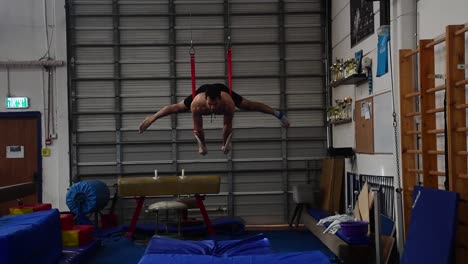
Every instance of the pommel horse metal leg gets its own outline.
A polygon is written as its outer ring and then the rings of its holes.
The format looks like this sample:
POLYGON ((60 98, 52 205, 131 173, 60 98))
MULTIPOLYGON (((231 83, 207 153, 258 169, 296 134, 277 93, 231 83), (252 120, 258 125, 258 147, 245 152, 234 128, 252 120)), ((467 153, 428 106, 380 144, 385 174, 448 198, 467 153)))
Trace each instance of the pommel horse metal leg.
POLYGON ((134 212, 129 228, 126 234, 127 237, 133 237, 134 231, 135 231, 137 222, 145 199, 145 197, 143 196, 136 198, 137 205, 134 212))
POLYGON ((205 223, 207 227, 208 234, 213 235, 215 234, 215 232, 211 224, 211 221, 208 215, 205 207, 203 201, 203 197, 202 197, 199 195, 195 195, 198 206, 203 217, 205 223))

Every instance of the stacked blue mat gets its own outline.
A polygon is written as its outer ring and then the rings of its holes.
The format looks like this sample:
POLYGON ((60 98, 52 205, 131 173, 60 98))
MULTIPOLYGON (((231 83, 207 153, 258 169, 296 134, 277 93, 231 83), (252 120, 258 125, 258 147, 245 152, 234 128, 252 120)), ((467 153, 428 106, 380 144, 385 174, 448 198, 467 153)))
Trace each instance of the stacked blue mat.
POLYGON ((216 241, 212 240, 194 241, 179 240, 167 238, 154 237, 150 242, 143 257, 138 264, 164 263, 169 264, 179 264, 183 263, 198 264, 206 263, 215 264, 224 264, 261 263, 269 264, 273 263, 282 264, 287 264, 291 263, 298 264, 306 263, 311 264, 326 264, 330 263, 328 258, 322 252, 318 251, 287 253, 275 253, 272 249, 271 245, 268 239, 261 234, 241 240, 236 240, 216 241))
POLYGON ((55 209, 50 210, 18 215, 12 215, 0 217, 0 263, 17 264, 47 264, 56 263, 62 255, 62 243, 59 211, 55 209))

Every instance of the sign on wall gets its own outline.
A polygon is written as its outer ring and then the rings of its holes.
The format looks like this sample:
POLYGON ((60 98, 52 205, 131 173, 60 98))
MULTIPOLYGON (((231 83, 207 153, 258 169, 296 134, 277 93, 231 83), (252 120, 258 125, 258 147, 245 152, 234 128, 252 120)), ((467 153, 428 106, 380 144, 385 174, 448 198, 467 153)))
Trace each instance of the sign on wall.
POLYGON ((7 159, 16 158, 24 158, 24 146, 7 146, 6 149, 6 157, 7 159))
POLYGON ((7 97, 5 100, 5 104, 6 108, 10 109, 23 108, 29 108, 29 101, 28 97, 7 97))
POLYGON ((351 39, 351 48, 358 44, 366 38, 374 34, 374 23, 373 2, 368 2, 365 0, 350 0, 350 13, 351 39))

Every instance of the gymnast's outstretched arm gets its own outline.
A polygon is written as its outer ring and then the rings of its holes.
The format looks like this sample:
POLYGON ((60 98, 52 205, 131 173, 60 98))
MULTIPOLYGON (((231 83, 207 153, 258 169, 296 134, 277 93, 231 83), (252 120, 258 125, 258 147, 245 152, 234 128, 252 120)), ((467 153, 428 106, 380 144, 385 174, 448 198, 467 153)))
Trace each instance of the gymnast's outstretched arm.
POLYGON ((140 125, 139 128, 139 133, 143 133, 150 125, 160 118, 161 118, 170 114, 177 113, 188 112, 189 110, 190 109, 185 106, 184 101, 182 101, 175 104, 168 105, 164 107, 154 114, 152 115, 147 116, 140 125))

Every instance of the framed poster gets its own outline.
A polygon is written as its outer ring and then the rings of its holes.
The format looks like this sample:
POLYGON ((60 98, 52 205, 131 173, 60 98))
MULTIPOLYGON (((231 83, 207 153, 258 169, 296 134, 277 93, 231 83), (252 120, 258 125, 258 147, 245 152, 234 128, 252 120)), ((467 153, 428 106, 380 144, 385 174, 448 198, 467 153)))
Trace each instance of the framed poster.
POLYGON ((350 13, 351 37, 351 48, 358 44, 366 38, 374 34, 374 21, 373 2, 369 2, 365 0, 350 0, 350 13))

